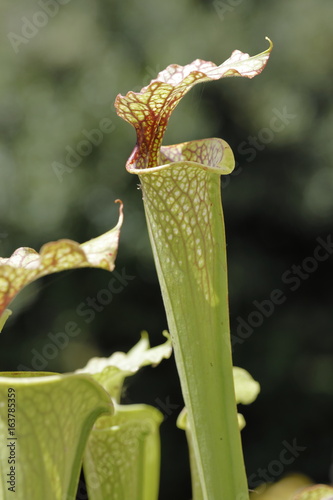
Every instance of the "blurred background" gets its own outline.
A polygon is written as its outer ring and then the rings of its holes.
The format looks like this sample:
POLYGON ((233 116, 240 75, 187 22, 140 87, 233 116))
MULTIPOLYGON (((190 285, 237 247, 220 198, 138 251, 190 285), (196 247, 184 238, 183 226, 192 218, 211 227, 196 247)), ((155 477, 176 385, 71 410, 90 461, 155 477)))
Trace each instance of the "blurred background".
MULTIPOLYGON (((118 210, 113 200, 121 198, 126 209, 116 268, 123 281, 120 292, 103 303, 101 290, 107 289, 112 276, 103 270, 81 270, 53 275, 27 287, 12 303, 13 314, 1 335, 0 370, 28 369, 66 372, 83 366, 92 355, 106 356, 117 350, 127 350, 137 342, 143 328, 149 332, 153 346, 162 342, 161 333, 167 326, 145 224, 138 179, 125 171, 124 165, 135 144, 135 130, 116 116, 113 105, 116 94, 140 89, 170 63, 186 64, 197 58, 223 63, 235 48, 253 55, 267 48, 266 35, 276 44, 265 72, 253 79, 228 79, 195 87, 183 100, 172 116, 164 141, 165 145, 212 136, 224 138, 232 147, 238 164, 233 174, 221 179, 228 247, 231 323, 234 363, 247 369, 261 385, 261 394, 253 405, 241 409, 248 423, 242 434, 250 488, 267 479, 276 481, 291 470, 309 475, 316 482, 329 482, 333 450, 333 317, 332 313, 333 233, 333 105, 332 93, 333 3, 329 0, 264 1, 260 0, 171 0, 167 2, 95 0, 18 0, 0 3, 1 34, 0 61, 0 254, 6 258, 20 245, 39 249, 46 241, 68 238, 83 242, 115 226, 118 210), (64 330, 70 321, 76 323, 76 333, 65 346, 56 347, 51 337, 64 330), (304 450, 294 453, 294 459, 279 466, 283 449, 295 442, 304 450), (94 314, 85 313, 89 297, 95 304, 94 314)), ((148 367, 127 383, 124 403, 143 402, 159 407, 166 417, 161 429, 163 455, 160 499, 186 500, 191 497, 185 437, 174 425, 183 402, 173 359, 154 369, 148 367)))

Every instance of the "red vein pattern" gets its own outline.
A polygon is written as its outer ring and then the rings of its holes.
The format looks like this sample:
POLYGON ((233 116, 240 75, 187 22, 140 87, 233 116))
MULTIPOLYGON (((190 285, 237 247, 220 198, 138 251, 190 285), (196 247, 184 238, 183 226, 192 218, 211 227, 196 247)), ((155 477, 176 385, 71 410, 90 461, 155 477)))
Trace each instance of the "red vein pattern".
POLYGON ((160 149, 165 131, 171 114, 181 99, 195 84, 203 82, 217 80, 223 77, 240 76, 251 78, 261 73, 267 63, 272 47, 271 41, 270 46, 265 52, 252 57, 238 50, 234 51, 229 59, 219 66, 211 62, 198 59, 185 66, 173 64, 158 74, 157 78, 151 81, 150 85, 143 87, 140 93, 129 92, 124 96, 119 94, 114 102, 118 115, 135 127, 137 135, 137 143, 126 165, 129 171, 150 168, 160 165, 160 149))

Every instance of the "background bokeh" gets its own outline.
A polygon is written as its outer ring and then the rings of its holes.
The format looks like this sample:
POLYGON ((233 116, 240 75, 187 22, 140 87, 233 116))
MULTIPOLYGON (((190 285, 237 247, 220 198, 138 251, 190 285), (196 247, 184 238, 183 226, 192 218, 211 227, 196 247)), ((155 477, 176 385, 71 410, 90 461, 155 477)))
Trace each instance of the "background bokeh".
MULTIPOLYGON (((122 290, 106 305, 97 304, 96 316, 89 323, 81 313, 89 297, 93 300, 108 286, 111 276, 102 270, 81 270, 53 275, 27 287, 12 304, 13 314, 1 335, 0 370, 14 370, 20 367, 65 372, 83 366, 92 355, 107 355, 116 350, 127 350, 138 340, 141 329, 149 332, 153 346, 161 342, 166 322, 146 229, 138 180, 125 172, 124 165, 135 143, 134 130, 114 114, 113 102, 117 94, 140 89, 170 63, 185 64, 199 58, 221 63, 235 48, 254 54, 267 48, 266 35, 276 44, 266 70, 256 79, 228 79, 195 87, 183 100, 172 117, 165 139, 165 145, 212 136, 223 137, 233 148, 237 163, 235 173, 222 181, 228 248, 231 326, 234 342, 234 363, 245 368, 260 382, 262 390, 257 402, 242 410, 248 423, 242 435, 250 486, 257 486, 264 468, 272 481, 291 470, 304 472, 318 482, 329 482, 333 447, 333 261, 331 244, 333 237, 333 119, 332 92, 333 4, 331 0, 226 0, 171 0, 167 2, 95 0, 18 0, 0 3, 1 34, 0 63, 0 254, 8 257, 19 245, 39 249, 44 242, 66 237, 82 242, 106 231, 117 222, 116 198, 122 198, 126 209, 116 270, 128 277, 122 290), (63 331, 70 320, 75 322, 79 331, 62 350, 49 348, 52 336, 63 331), (294 443, 304 448, 290 464, 276 465, 286 442, 294 443), (284 303, 269 307, 267 302, 275 289, 281 290, 284 303), (325 241, 325 260, 314 261, 314 250, 325 241), (96 143, 85 149, 81 142, 88 137, 96 143), (266 316, 257 311, 266 304, 266 316)), ((174 363, 171 359, 155 369, 148 368, 128 382, 124 402, 149 402, 166 413, 162 429, 162 471, 160 500, 191 498, 185 437, 174 425, 183 403, 174 363)))

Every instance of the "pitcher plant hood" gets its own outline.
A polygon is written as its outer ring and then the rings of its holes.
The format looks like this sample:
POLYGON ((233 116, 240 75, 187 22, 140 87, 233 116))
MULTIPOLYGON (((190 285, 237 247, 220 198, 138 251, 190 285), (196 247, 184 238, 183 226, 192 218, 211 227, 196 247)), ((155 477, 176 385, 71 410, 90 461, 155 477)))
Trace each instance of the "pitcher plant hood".
POLYGON ((230 58, 217 67, 213 62, 197 59, 191 63, 184 66, 172 64, 158 74, 157 78, 153 80, 138 93, 130 91, 124 96, 119 94, 115 101, 117 114, 135 127, 137 135, 137 143, 126 164, 127 170, 134 173, 138 170, 156 167, 162 164, 163 158, 161 151, 162 140, 171 114, 184 95, 196 84, 220 79, 226 77, 239 76, 252 78, 261 73, 267 64, 273 45, 271 41, 267 38, 269 42, 269 48, 263 52, 253 57, 238 50, 233 51, 230 58))

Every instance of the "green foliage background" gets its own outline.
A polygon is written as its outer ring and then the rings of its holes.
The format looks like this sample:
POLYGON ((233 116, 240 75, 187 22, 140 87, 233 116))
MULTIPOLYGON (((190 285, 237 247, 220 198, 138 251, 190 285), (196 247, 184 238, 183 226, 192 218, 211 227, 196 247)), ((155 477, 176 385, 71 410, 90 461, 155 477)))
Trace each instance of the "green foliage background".
MULTIPOLYGON (((167 2, 94 0, 17 1, 0 3, 1 34, 0 55, 0 255, 8 256, 19 246, 38 248, 50 239, 69 238, 82 242, 114 227, 117 217, 116 197, 125 203, 125 219, 117 263, 118 271, 134 278, 106 304, 98 302, 113 276, 100 270, 84 270, 56 275, 29 286, 13 303, 13 315, 1 336, 1 370, 15 370, 21 365, 37 369, 36 351, 45 361, 42 369, 64 372, 83 366, 91 355, 108 355, 115 350, 128 350, 137 340, 142 329, 147 329, 154 345, 161 341, 166 322, 148 240, 137 178, 126 173, 124 165, 136 142, 132 128, 116 116, 113 105, 116 94, 139 89, 170 63, 186 64, 199 57, 220 64, 236 48, 253 55, 267 48, 266 35, 276 44, 265 72, 254 80, 231 79, 194 88, 173 114, 164 143, 169 144, 212 136, 223 137, 233 148, 238 166, 235 174, 222 181, 228 245, 231 327, 236 337, 240 316, 246 323, 251 312, 259 310, 253 302, 267 300, 276 288, 286 297, 243 342, 235 343, 234 363, 245 368, 261 383, 262 391, 256 403, 242 410, 248 422, 243 434, 248 475, 258 475, 259 468, 269 470, 272 481, 290 470, 302 471, 318 482, 328 482, 333 446, 333 381, 332 256, 319 264, 316 270, 307 274, 302 265, 318 245, 317 238, 333 238, 332 83, 333 7, 331 0, 296 0, 292 1, 234 0, 225 1, 173 0, 167 2), (55 173, 54 162, 65 164, 69 147, 77 151, 85 133, 99 128, 102 119, 109 119, 110 129, 88 155, 81 154, 77 166, 59 176, 55 173), (271 462, 279 459, 284 440, 295 440, 307 449, 280 473, 272 474, 271 462), (64 332, 69 322, 75 322, 78 334, 54 348, 58 332, 64 332), (306 275, 293 292, 283 276, 295 276, 295 264, 306 275), (88 297, 95 301, 95 319, 77 314, 78 306, 86 310, 88 297), (271 119, 287 111, 278 132, 271 119)), ((170 360, 154 371, 147 369, 129 385, 123 401, 151 403, 165 411, 166 419, 162 427, 163 449, 161 500, 190 498, 189 479, 184 435, 173 427, 182 402, 174 364, 170 360), (175 407, 165 410, 168 400, 175 407)))

